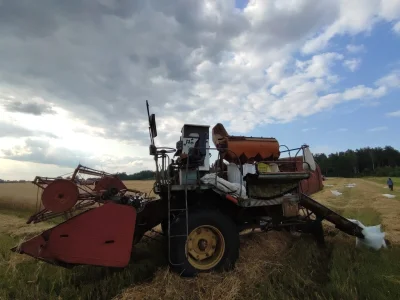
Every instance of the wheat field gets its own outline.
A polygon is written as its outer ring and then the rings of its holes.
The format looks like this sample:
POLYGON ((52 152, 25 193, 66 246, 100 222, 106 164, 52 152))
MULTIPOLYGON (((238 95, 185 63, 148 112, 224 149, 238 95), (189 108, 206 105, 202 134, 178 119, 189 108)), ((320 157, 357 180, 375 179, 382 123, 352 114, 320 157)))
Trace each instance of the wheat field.
MULTIPOLYGON (((17 209, 34 210, 39 203, 40 205, 40 193, 38 193, 38 187, 29 181, 24 183, 6 183, 0 184, 0 207, 13 209, 17 209)), ((132 180, 134 181, 124 181, 124 184, 130 189, 135 189, 148 194, 152 191, 154 180, 136 180, 138 181, 132 180)))

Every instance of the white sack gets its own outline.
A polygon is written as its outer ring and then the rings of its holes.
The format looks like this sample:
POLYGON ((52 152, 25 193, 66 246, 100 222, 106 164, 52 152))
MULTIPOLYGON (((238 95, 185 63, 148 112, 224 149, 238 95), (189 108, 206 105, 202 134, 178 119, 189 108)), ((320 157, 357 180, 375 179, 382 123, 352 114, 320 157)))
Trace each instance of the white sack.
POLYGON ((348 219, 350 221, 357 224, 362 228, 363 228, 362 232, 365 238, 363 239, 357 237, 356 240, 356 247, 360 247, 362 246, 373 249, 378 250, 383 247, 383 248, 387 248, 387 246, 384 237, 385 239, 385 232, 381 232, 381 225, 371 226, 367 226, 363 225, 360 221, 352 219, 348 219))
POLYGON ((217 177, 217 183, 216 180, 216 174, 214 173, 210 173, 205 175, 200 179, 203 183, 212 185, 219 190, 228 194, 232 195, 234 197, 238 197, 240 194, 240 197, 245 199, 247 198, 246 191, 246 190, 244 186, 237 183, 232 183, 219 177, 217 177))
POLYGON ((354 183, 349 183, 351 184, 347 184, 346 187, 351 188, 355 187, 357 185, 354 183))
POLYGON ((387 194, 382 194, 384 197, 389 198, 395 198, 395 195, 387 194))

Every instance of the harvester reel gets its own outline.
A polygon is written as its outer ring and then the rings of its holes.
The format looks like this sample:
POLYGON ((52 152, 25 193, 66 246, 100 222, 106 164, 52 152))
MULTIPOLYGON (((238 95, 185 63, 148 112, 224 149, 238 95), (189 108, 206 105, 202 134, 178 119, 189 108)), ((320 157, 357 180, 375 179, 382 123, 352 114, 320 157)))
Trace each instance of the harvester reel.
POLYGON ((69 210, 76 204, 78 200, 79 194, 78 188, 75 183, 69 180, 63 179, 57 179, 49 184, 44 190, 42 194, 42 203, 46 210, 56 213, 64 212, 69 210))
POLYGON ((99 192, 102 190, 109 190, 116 189, 118 192, 127 188, 124 184, 119 178, 110 176, 105 176, 96 182, 95 186, 94 191, 99 192))

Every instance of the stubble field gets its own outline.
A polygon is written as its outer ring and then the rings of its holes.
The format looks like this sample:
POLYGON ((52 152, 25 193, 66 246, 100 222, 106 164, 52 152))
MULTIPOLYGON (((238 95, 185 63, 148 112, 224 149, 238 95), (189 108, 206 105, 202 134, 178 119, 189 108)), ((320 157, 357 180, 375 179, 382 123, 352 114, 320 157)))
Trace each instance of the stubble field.
MULTIPOLYGON (((37 197, 35 187, 31 184, 0 184, 0 299, 183 299, 400 299, 400 222, 398 218, 400 211, 399 193, 397 189, 398 179, 395 180, 395 192, 390 192, 385 186, 385 179, 377 178, 355 179, 329 178, 325 183, 325 189, 312 197, 347 217, 357 219, 366 225, 381 225, 392 245, 388 248, 377 251, 355 248, 355 238, 338 231, 328 223, 324 225, 327 245, 326 249, 319 249, 313 239, 307 236, 296 237, 284 232, 257 233, 242 235, 240 256, 236 270, 228 273, 217 273, 205 274, 193 279, 183 279, 169 272, 164 254, 165 248, 164 238, 160 236, 153 239, 144 238, 133 251, 131 264, 125 269, 121 270, 87 266, 77 267, 71 270, 67 270, 34 260, 26 256, 14 254, 9 250, 28 234, 39 232, 54 225, 50 223, 26 225, 26 218, 34 211, 37 197), (387 193, 396 195, 392 200, 381 195, 387 193), (336 196, 330 190, 337 190, 343 194, 336 196), (355 183, 354 187, 345 187, 350 183, 355 183)), ((152 181, 127 181, 128 186, 149 193, 152 187, 152 181)))

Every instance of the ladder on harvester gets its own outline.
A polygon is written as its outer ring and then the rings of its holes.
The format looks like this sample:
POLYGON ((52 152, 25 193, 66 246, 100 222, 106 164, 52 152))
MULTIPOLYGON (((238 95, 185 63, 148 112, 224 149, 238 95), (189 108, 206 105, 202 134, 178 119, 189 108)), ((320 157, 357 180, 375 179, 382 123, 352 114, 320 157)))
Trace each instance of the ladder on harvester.
MULTIPOLYGON (((184 239, 185 243, 186 243, 188 236, 188 194, 187 196, 188 189, 187 178, 189 162, 189 159, 187 159, 185 176, 186 176, 184 183, 183 182, 185 195, 184 200, 184 207, 180 208, 171 208, 171 184, 168 179, 168 253, 169 263, 174 266, 184 265, 184 262, 171 262, 171 239, 184 239), (178 228, 179 232, 175 232, 171 236, 171 214, 174 214, 174 212, 178 212, 178 218, 184 217, 185 228, 178 228)), ((186 255, 187 257, 187 252, 186 255)))

